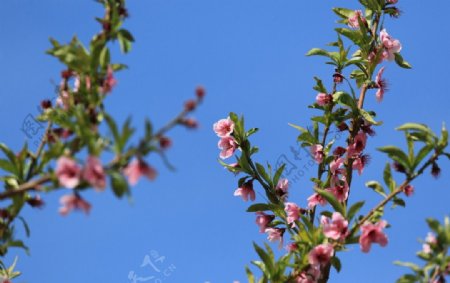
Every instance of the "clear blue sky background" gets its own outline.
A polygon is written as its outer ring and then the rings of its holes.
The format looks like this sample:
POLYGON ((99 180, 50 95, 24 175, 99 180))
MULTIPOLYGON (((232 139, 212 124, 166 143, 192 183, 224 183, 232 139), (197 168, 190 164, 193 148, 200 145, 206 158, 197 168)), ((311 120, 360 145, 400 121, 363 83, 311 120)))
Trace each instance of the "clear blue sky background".
MULTIPOLYGON (((202 84, 209 90, 205 102, 196 114, 201 126, 195 133, 180 128, 170 133, 175 143, 168 156, 178 169, 174 173, 163 167, 155 155, 148 160, 159 168, 159 178, 154 182, 143 181, 133 188, 133 203, 115 199, 111 192, 84 194, 94 206, 90 217, 77 212, 65 218, 57 214, 60 192, 45 196, 46 209, 23 211, 32 229, 31 239, 26 240, 31 249, 31 257, 13 249, 6 261, 19 254, 18 268, 25 273, 17 282, 71 283, 76 282, 127 282, 130 270, 143 277, 156 276, 165 282, 222 283, 238 280, 245 283, 244 266, 256 257, 251 244, 253 239, 262 244, 266 235, 259 234, 252 215, 245 212, 247 204, 233 196, 237 180, 218 165, 217 138, 211 130, 212 124, 232 111, 245 114, 248 126, 262 129, 252 140, 262 149, 257 161, 274 163, 283 153, 301 170, 309 159, 294 160, 289 148, 295 144, 297 132, 288 126, 288 122, 307 126, 311 112, 306 107, 315 98, 312 76, 320 76, 327 80, 333 70, 319 58, 308 58, 303 55, 312 47, 322 47, 335 39, 333 6, 340 6, 358 1, 237 1, 188 1, 154 0, 150 1, 129 1, 130 18, 126 25, 135 35, 136 41, 131 54, 125 57, 117 54, 114 58, 129 65, 130 69, 118 74, 119 84, 107 101, 108 110, 122 122, 129 114, 141 130, 144 117, 150 117, 159 126, 178 112, 184 100, 190 98, 196 85, 202 84), (153 250, 166 259, 156 263, 159 273, 150 266, 140 267, 145 255, 150 255, 153 250)), ((29 139, 20 129, 26 115, 37 113, 36 107, 41 100, 54 96, 52 81, 58 82, 61 65, 45 53, 50 35, 66 43, 75 33, 86 43, 99 28, 93 18, 102 14, 101 7, 92 1, 45 1, 15 0, 2 2, 0 61, 0 140, 16 149, 29 139)), ((385 74, 390 83, 384 102, 377 105, 373 92, 368 95, 366 106, 376 111, 384 124, 370 141, 369 148, 402 142, 402 135, 394 131, 395 127, 407 121, 424 122, 437 131, 443 121, 450 125, 448 85, 450 60, 450 26, 447 19, 450 1, 400 1, 399 6, 404 13, 399 20, 386 19, 387 30, 403 44, 402 54, 415 67, 410 71, 388 63, 385 74)), ((392 265, 394 259, 413 260, 415 251, 421 249, 417 240, 428 232, 424 219, 431 216, 441 219, 449 212, 450 183, 449 162, 442 159, 443 175, 437 181, 427 175, 415 182, 416 194, 408 200, 406 209, 387 210, 386 218, 393 226, 388 232, 390 244, 382 249, 376 246, 370 254, 362 254, 356 245, 342 255, 343 271, 332 277, 331 282, 392 282, 406 270, 392 265)), ((368 197, 366 211, 379 200, 378 195, 371 193, 363 185, 366 180, 380 179, 386 158, 377 154, 363 176, 356 179, 352 194, 353 201, 368 197)), ((291 188, 292 199, 305 207, 307 196, 311 194, 310 169, 291 188)))

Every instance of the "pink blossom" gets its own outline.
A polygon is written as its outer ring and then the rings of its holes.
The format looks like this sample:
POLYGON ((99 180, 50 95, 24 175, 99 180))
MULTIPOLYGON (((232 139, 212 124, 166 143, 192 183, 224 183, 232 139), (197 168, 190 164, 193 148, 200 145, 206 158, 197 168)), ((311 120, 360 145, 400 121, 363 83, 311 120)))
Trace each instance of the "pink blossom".
POLYGON ((387 90, 387 85, 386 80, 382 78, 382 77, 385 67, 382 67, 378 72, 376 76, 376 80, 375 82, 378 89, 376 93, 376 98, 378 102, 381 102, 384 96, 384 94, 387 90))
POLYGON ((123 170, 124 175, 128 177, 128 180, 131 185, 135 185, 137 183, 141 176, 144 176, 153 181, 156 177, 157 173, 155 169, 147 164, 146 162, 140 159, 134 159, 133 161, 129 163, 127 167, 123 170))
POLYGON ((244 201, 248 201, 249 198, 252 201, 256 200, 255 199, 255 192, 253 188, 253 182, 251 181, 247 181, 239 188, 235 190, 234 195, 235 196, 241 196, 244 201))
POLYGON ((233 137, 229 136, 228 137, 224 137, 218 142, 218 146, 220 150, 221 148, 220 158, 225 159, 231 157, 234 153, 237 148, 238 147, 236 142, 233 137))
POLYGON ((321 206, 325 206, 327 202, 326 201, 322 196, 317 193, 314 193, 314 194, 310 196, 307 200, 308 200, 308 207, 309 209, 313 209, 316 205, 320 204, 321 206))
POLYGON ((308 269, 308 270, 301 272, 301 273, 296 279, 296 283, 316 283, 320 276, 320 267, 318 266, 311 265, 308 269))
POLYGON ((322 163, 324 155, 323 148, 323 146, 319 144, 315 144, 317 145, 313 145, 310 147, 310 151, 313 156, 314 160, 319 164, 322 163))
POLYGON ((79 185, 80 179, 81 168, 74 160, 64 156, 58 159, 57 163, 56 172, 55 172, 59 182, 64 187, 72 189, 79 185))
POLYGON ((338 201, 343 202, 348 198, 349 190, 348 184, 344 176, 343 178, 334 184, 333 185, 332 187, 327 189, 327 191, 331 192, 336 198, 338 201))
POLYGON ((65 90, 61 90, 57 99, 56 100, 56 105, 65 109, 66 110, 68 110, 70 105, 70 96, 69 92, 65 90))
POLYGON ((300 215, 300 209, 296 204, 291 202, 287 202, 286 204, 285 202, 285 209, 284 209, 287 214, 287 221, 289 225, 295 226, 295 221, 297 221, 299 219, 300 215))
POLYGON ((285 229, 283 228, 266 228, 265 231, 268 235, 268 238, 267 238, 270 242, 274 242, 278 241, 280 242, 280 246, 282 246, 283 240, 283 235, 285 231, 285 229))
POLYGON ((289 185, 289 183, 288 179, 283 178, 279 180, 277 184, 276 189, 281 191, 285 193, 289 192, 288 191, 289 185))
POLYGON ((361 10, 356 10, 351 17, 348 18, 348 25, 353 28, 359 28, 359 23, 358 18, 361 22, 366 23, 366 20, 364 16, 363 15, 361 10))
POLYGON ((352 164, 352 168, 355 170, 358 170, 358 174, 361 175, 365 167, 369 162, 370 158, 369 155, 358 155, 354 160, 352 164))
POLYGON ((347 237, 349 233, 348 228, 348 221, 338 212, 334 212, 331 219, 325 216, 321 216, 321 223, 323 227, 323 232, 326 237, 336 240, 343 240, 347 237))
POLYGON ((117 81, 114 77, 113 70, 111 66, 108 66, 106 77, 103 83, 102 89, 101 90, 103 94, 106 94, 112 91, 112 90, 117 83, 117 81))
POLYGON ((414 193, 414 187, 411 185, 407 185, 403 188, 403 193, 404 191, 405 195, 409 197, 410 196, 414 193))
POLYGON ((213 125, 213 129, 217 135, 221 138, 230 136, 231 134, 234 130, 234 123, 228 116, 228 118, 220 120, 213 125))
POLYGON ((426 237, 425 242, 422 246, 422 251, 427 254, 431 253, 432 249, 431 246, 437 244, 437 240, 434 234, 430 232, 429 232, 426 237))
POLYGON ((268 215, 263 212, 257 212, 256 223, 259 227, 260 229, 260 233, 264 233, 267 227, 267 225, 276 217, 273 215, 268 215))
POLYGON ((378 243, 383 247, 387 245, 388 241, 388 237, 384 234, 383 230, 386 226, 388 222, 382 220, 374 224, 370 223, 366 223, 361 226, 361 234, 359 240, 360 246, 362 251, 366 253, 370 251, 371 245, 373 243, 378 243))
POLYGON ((93 156, 89 156, 87 160, 86 165, 83 171, 83 177, 90 185, 99 190, 104 190, 106 185, 106 176, 102 165, 100 160, 97 157, 93 156))
POLYGON ((65 195, 60 198, 60 202, 62 206, 60 207, 59 212, 60 214, 65 216, 73 210, 75 209, 78 210, 82 210, 85 214, 89 214, 91 207, 91 205, 86 201, 77 195, 65 195))
POLYGON ((318 93, 316 97, 316 103, 320 106, 324 106, 328 104, 332 101, 332 96, 325 93, 318 93))
POLYGON ((339 168, 343 165, 344 161, 344 158, 336 158, 338 159, 334 159, 330 164, 330 170, 333 175, 339 173, 339 168))
POLYGON ((329 244, 320 244, 312 249, 308 255, 308 260, 311 265, 316 266, 322 266, 328 263, 333 255, 334 251, 333 245, 329 244))
POLYGON ((382 29, 380 33, 380 39, 387 52, 387 60, 392 61, 395 57, 394 53, 397 53, 401 51, 402 47, 402 46, 399 40, 393 38, 387 33, 385 29, 382 29))
POLYGON ((366 146, 367 139, 367 135, 362 131, 360 131, 355 137, 353 143, 349 145, 347 149, 347 153, 349 157, 353 157, 360 154, 365 148, 366 146))

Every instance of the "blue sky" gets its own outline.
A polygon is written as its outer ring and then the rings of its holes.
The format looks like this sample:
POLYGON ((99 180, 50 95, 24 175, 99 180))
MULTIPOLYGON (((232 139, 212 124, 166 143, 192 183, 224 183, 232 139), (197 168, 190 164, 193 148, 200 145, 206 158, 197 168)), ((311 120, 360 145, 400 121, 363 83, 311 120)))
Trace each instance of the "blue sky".
MULTIPOLYGON (((335 19, 330 7, 346 5, 349 1, 258 1, 254 0, 198 1, 151 0, 129 2, 130 18, 126 25, 134 34, 136 42, 130 55, 124 56, 115 52, 114 59, 129 65, 130 69, 117 75, 119 84, 107 101, 108 110, 121 121, 132 114, 134 125, 142 129, 144 117, 150 117, 156 125, 161 125, 177 113, 184 101, 192 96, 195 85, 202 84, 209 90, 205 102, 195 115, 200 122, 199 131, 191 132, 180 128, 170 133, 175 143, 168 156, 177 169, 175 173, 165 169, 155 155, 147 160, 159 167, 159 178, 154 182, 143 181, 133 188, 133 202, 116 200, 110 192, 85 194, 94 206, 90 216, 76 213, 64 218, 57 213, 61 192, 44 196, 46 209, 23 211, 32 229, 31 238, 26 240, 31 249, 31 256, 12 249, 8 259, 19 256, 18 268, 25 273, 17 282, 131 282, 128 277, 131 271, 142 277, 154 276, 163 282, 222 283, 238 280, 245 283, 244 266, 256 257, 251 244, 253 240, 262 243, 266 235, 259 234, 253 215, 245 212, 247 204, 232 195, 238 181, 217 164, 217 139, 211 129, 214 122, 232 111, 245 114, 248 127, 259 127, 260 131, 252 140, 262 149, 257 161, 275 163, 283 154, 306 174, 291 185, 291 199, 304 206, 311 189, 307 157, 295 161, 289 147, 294 146, 297 132, 286 124, 308 125, 308 117, 313 113, 306 107, 314 100, 313 75, 327 80, 332 71, 320 58, 308 58, 303 55, 312 47, 322 47, 335 39, 335 19), (146 255, 155 261, 154 265, 141 266, 146 255)), ((44 54, 50 36, 66 42, 75 34, 86 43, 99 28, 93 18, 102 14, 101 7, 92 1, 16 0, 2 2, 0 61, 2 65, 0 72, 0 141, 17 149, 26 141, 33 142, 20 129, 26 116, 37 114, 36 107, 42 99, 53 97, 61 66, 56 60, 44 54)), ((368 95, 365 107, 375 110, 384 124, 376 129, 377 136, 369 140, 369 151, 381 145, 402 143, 402 134, 394 131, 395 127, 408 121, 426 123, 437 131, 443 122, 450 124, 448 87, 450 59, 450 27, 447 17, 450 1, 400 1, 399 6, 404 13, 399 20, 386 19, 388 32, 403 43, 402 55, 414 66, 413 70, 404 70, 391 63, 386 65, 385 76, 391 84, 382 104, 376 103, 373 92, 368 95)), ((450 189, 449 161, 441 160, 443 173, 437 181, 427 174, 414 183, 417 192, 408 201, 406 209, 387 210, 386 218, 393 226, 388 232, 390 242, 386 248, 375 247, 370 254, 362 254, 356 245, 342 256, 343 270, 329 282, 392 282, 407 270, 391 265, 395 259, 414 260, 414 253, 421 248, 417 240, 428 232, 424 220, 427 216, 442 219, 448 212, 450 189)), ((369 205, 378 202, 378 197, 363 186, 365 180, 380 179, 386 158, 374 154, 372 162, 363 175, 356 179, 352 193, 353 202, 367 197, 369 205)))

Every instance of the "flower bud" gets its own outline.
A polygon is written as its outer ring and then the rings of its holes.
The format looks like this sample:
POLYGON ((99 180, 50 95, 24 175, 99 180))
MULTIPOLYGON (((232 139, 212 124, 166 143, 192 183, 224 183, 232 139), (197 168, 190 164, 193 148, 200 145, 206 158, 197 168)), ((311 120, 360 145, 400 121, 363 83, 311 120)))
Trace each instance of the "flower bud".
POLYGON ((39 195, 36 196, 27 200, 27 202, 31 207, 36 208, 41 208, 43 207, 45 203, 44 202, 40 197, 39 195))
POLYGON ((333 79, 334 83, 338 84, 342 83, 344 78, 342 74, 338 72, 335 72, 333 75, 333 79))
POLYGON ((201 101, 204 97, 206 93, 205 88, 202 86, 198 86, 195 91, 197 98, 201 101))
POLYGON ((172 144, 172 140, 167 137, 166 137, 163 136, 159 138, 159 142, 160 146, 162 149, 166 149, 170 147, 172 144))
POLYGON ((433 162, 432 166, 431 173, 434 178, 438 178, 440 175, 441 170, 439 166, 438 166, 436 162, 433 162))
POLYGON ((405 167, 401 164, 395 161, 394 161, 392 165, 393 169, 396 171, 401 173, 405 173, 406 171, 405 167))
POLYGON ((189 100, 185 102, 185 110, 188 111, 192 111, 196 108, 197 104, 196 101, 192 100, 189 100))
POLYGON ((50 100, 46 99, 47 100, 42 100, 41 103, 41 108, 44 109, 48 109, 52 107, 52 102, 50 100))
POLYGON ((182 120, 179 122, 188 128, 193 129, 199 128, 198 127, 198 123, 195 119, 191 118, 186 118, 182 120))

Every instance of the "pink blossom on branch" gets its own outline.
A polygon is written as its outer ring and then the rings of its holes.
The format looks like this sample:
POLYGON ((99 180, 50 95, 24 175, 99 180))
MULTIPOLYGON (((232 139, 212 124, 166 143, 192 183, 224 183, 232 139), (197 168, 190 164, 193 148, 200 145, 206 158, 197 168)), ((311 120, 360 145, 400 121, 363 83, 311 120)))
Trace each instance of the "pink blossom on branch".
POLYGON ((346 200, 347 200, 349 193, 349 189, 348 184, 344 176, 342 179, 337 181, 331 188, 325 189, 328 191, 332 193, 336 198, 339 202, 343 202, 346 200))
POLYGON ((324 106, 328 104, 332 101, 332 96, 328 94, 324 93, 318 93, 316 97, 316 103, 320 106, 324 106))
POLYGON ((230 136, 231 134, 234 130, 234 123, 228 116, 228 118, 220 120, 213 125, 213 129, 217 135, 221 138, 230 136))
POLYGON ((298 283, 316 283, 320 276, 320 267, 318 266, 311 266, 305 271, 304 271, 297 277, 295 282, 298 283))
POLYGON ((365 148, 366 146, 367 139, 367 135, 362 131, 360 131, 355 137, 353 143, 350 144, 347 149, 347 153, 349 157, 353 157, 360 154, 365 148))
POLYGON ((314 193, 314 194, 310 196, 307 200, 308 200, 308 207, 309 209, 313 209, 315 206, 319 204, 319 205, 324 206, 328 203, 327 202, 322 196, 317 193, 314 193))
POLYGON ((64 156, 61 156, 57 161, 56 170, 55 172, 57 177, 60 184, 61 185, 67 188, 72 189, 79 185, 80 181, 81 168, 74 160, 64 156))
POLYGON ((291 202, 287 202, 286 204, 285 202, 285 207, 284 209, 287 214, 287 223, 293 227, 295 226, 295 221, 297 221, 299 219, 300 215, 300 209, 296 204, 291 202))
POLYGON ((378 89, 376 93, 376 98, 378 102, 381 102, 384 96, 384 94, 387 90, 387 85, 386 80, 382 78, 382 77, 385 67, 382 67, 377 73, 375 82, 378 89))
POLYGON ((311 265, 316 266, 323 266, 329 262, 333 256, 334 250, 333 246, 330 244, 320 244, 312 249, 308 255, 308 260, 311 265))
POLYGON ((388 237, 384 234, 383 230, 386 226, 388 222, 382 220, 374 224, 370 223, 366 223, 361 226, 361 234, 359 240, 360 246, 362 251, 366 253, 370 251, 371 245, 373 243, 378 243, 383 247, 387 245, 388 241, 388 237))
POLYGON ((322 163, 324 155, 323 148, 323 146, 319 144, 315 144, 317 145, 313 145, 310 147, 310 151, 313 156, 314 160, 319 164, 322 163))
POLYGON ((83 171, 83 179, 87 181, 90 185, 96 189, 101 191, 105 189, 106 183, 106 175, 100 160, 97 157, 93 156, 89 156, 87 160, 86 165, 83 171))
POLYGON ((256 223, 259 227, 260 229, 260 233, 264 233, 269 223, 272 222, 275 217, 274 215, 268 215, 263 212, 257 212, 256 223))
POLYGON ((326 237, 336 240, 343 240, 347 237, 349 233, 348 228, 348 221, 338 212, 334 212, 331 219, 325 216, 321 216, 321 223, 323 227, 323 232, 326 237))
POLYGON ((60 214, 64 216, 68 214, 73 210, 82 210, 85 214, 89 214, 91 207, 91 205, 86 201, 77 195, 70 194, 72 195, 65 195, 60 198, 60 202, 62 206, 60 207, 59 212, 60 214))
POLYGON ((280 244, 279 245, 281 248, 283 241, 283 235, 285 231, 285 229, 283 228, 268 228, 264 231, 268 234, 268 238, 267 238, 270 242, 274 242, 279 241, 280 244))
POLYGON ((147 163, 140 159, 135 159, 127 165, 123 170, 124 175, 128 177, 128 180, 131 185, 135 185, 137 183, 141 176, 144 176, 151 180, 155 180, 157 173, 155 169, 147 164, 147 163))
POLYGON ((256 196, 255 197, 255 192, 253 188, 253 183, 252 181, 248 181, 244 183, 243 183, 241 187, 235 190, 234 195, 235 196, 241 196, 244 201, 248 201, 249 199, 252 201, 254 201, 256 196))
POLYGON ((219 149, 221 149, 220 158, 224 159, 228 158, 232 156, 236 150, 238 146, 236 142, 233 137, 229 136, 225 137, 224 137, 219 140, 218 145, 219 149))
POLYGON ((386 29, 382 29, 380 33, 380 39, 387 53, 386 59, 390 61, 394 60, 395 58, 394 52, 395 53, 401 52, 402 46, 399 40, 393 38, 387 33, 386 29))
POLYGON ((362 23, 366 24, 367 21, 363 15, 361 10, 355 10, 352 16, 348 18, 348 25, 353 28, 358 28, 360 27, 359 23, 359 19, 362 23))

